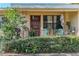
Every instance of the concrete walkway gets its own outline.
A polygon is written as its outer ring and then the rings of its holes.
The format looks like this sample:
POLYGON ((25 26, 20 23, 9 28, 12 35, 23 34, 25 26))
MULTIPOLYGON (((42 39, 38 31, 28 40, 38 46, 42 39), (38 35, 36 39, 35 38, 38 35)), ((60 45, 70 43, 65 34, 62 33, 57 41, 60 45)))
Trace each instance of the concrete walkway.
POLYGON ((4 54, 0 54, 0 56, 79 56, 79 53, 46 53, 34 54, 22 54, 10 53, 2 53, 4 54))

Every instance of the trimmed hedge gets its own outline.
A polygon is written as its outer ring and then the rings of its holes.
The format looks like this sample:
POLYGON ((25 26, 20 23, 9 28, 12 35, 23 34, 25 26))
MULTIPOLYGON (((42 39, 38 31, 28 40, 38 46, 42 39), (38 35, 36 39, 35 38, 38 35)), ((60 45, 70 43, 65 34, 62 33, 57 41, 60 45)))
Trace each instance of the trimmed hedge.
POLYGON ((5 52, 9 52, 22 53, 61 53, 65 52, 68 53, 75 52, 79 52, 79 38, 77 37, 65 36, 59 37, 61 36, 57 37, 33 37, 25 39, 21 39, 12 41, 7 43, 6 44, 5 49, 6 47, 5 52))

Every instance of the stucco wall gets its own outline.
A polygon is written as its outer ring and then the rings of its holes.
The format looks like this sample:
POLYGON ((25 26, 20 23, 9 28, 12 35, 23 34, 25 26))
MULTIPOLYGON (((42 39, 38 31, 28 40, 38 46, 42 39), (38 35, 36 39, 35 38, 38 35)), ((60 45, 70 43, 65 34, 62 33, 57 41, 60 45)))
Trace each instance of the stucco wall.
POLYGON ((77 25, 78 21, 77 23, 78 17, 78 12, 65 12, 65 32, 69 31, 68 30, 68 26, 67 28, 66 22, 70 22, 70 24, 71 32, 74 28, 75 30, 75 35, 77 32, 77 25))
POLYGON ((75 28, 76 31, 77 29, 76 30, 77 26, 76 28, 77 24, 77 20, 78 18, 77 17, 77 13, 70 13, 69 15, 69 19, 71 22, 71 29, 75 28))

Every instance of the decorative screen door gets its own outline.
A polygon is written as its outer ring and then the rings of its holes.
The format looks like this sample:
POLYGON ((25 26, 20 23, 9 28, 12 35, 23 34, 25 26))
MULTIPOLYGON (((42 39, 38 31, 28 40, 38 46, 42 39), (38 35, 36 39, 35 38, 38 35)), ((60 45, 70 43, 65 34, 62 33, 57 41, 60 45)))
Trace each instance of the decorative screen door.
POLYGON ((30 26, 31 30, 34 30, 36 35, 36 36, 40 36, 40 16, 31 16, 30 26))

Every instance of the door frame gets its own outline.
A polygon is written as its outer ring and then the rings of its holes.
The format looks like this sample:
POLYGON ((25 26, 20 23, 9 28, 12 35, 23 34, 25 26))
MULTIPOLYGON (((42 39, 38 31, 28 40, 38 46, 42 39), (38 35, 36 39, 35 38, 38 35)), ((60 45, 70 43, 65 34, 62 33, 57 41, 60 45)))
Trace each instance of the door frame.
POLYGON ((39 18, 40 23, 39 34, 40 37, 41 33, 41 15, 30 15, 30 30, 31 28, 31 24, 32 16, 38 16, 39 18))

